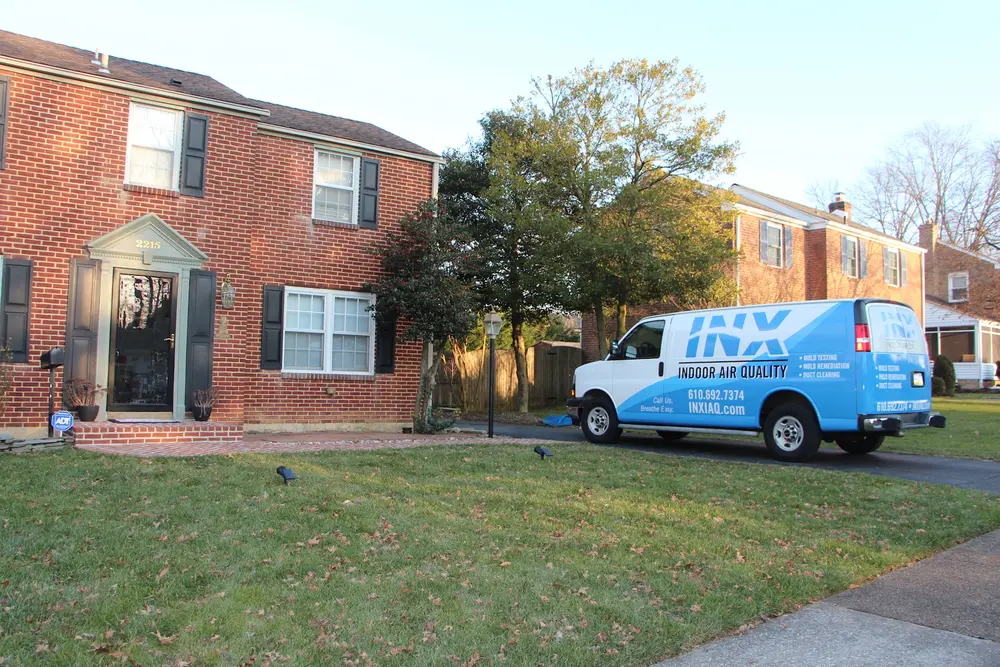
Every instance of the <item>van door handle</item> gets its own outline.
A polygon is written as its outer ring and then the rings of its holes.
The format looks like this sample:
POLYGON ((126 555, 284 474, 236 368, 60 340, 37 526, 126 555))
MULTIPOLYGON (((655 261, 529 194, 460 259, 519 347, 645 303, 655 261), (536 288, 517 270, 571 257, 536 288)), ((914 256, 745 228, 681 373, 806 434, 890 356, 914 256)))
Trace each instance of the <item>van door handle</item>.
POLYGON ((661 361, 658 366, 658 373, 659 377, 663 377, 664 371, 664 363, 661 361))

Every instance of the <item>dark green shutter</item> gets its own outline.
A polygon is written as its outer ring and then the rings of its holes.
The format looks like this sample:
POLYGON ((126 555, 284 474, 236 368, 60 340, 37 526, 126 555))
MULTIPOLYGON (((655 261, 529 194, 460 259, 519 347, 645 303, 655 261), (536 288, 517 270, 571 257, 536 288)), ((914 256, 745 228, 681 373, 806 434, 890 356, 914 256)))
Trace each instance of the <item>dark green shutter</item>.
POLYGON ((361 167, 361 185, 360 204, 359 227, 370 229, 377 229, 378 222, 379 187, 380 177, 380 161, 363 157, 361 167))
POLYGON ((850 258, 849 241, 847 236, 841 236, 842 271, 843 274, 848 275, 850 269, 849 264, 850 258))
POLYGON ((64 381, 77 378, 96 383, 97 340, 99 325, 101 270, 101 260, 76 258, 71 260, 68 292, 65 364, 63 371, 64 381))
POLYGON ((859 276, 863 278, 867 277, 867 242, 858 238, 859 265, 860 263, 859 276))
POLYGON ((891 273, 889 261, 889 250, 887 247, 883 247, 883 274, 884 282, 891 285, 891 273))
POLYGON ((784 241, 784 256, 785 268, 792 268, 793 264, 793 242, 792 229, 789 227, 783 227, 784 241))
POLYGON ((900 287, 907 287, 907 275, 906 258, 902 251, 898 251, 897 255, 899 263, 900 287))
POLYGON ((0 76, 0 169, 4 169, 6 165, 6 139, 8 124, 9 96, 10 78, 0 76))
POLYGON ((283 306, 284 287, 280 286, 265 286, 263 292, 261 354, 261 369, 280 370, 282 362, 283 306))
POLYGON ((209 118, 205 114, 187 113, 185 117, 185 128, 183 140, 181 163, 181 179, 180 194, 198 197, 204 197, 208 127, 209 118))
POLYGON ((10 259, 3 258, 2 298, 0 302, 0 343, 9 345, 11 362, 27 363, 29 355, 29 332, 32 268, 32 260, 10 259))
POLYGON ((212 387, 212 377, 214 361, 214 344, 216 288, 216 272, 193 269, 190 274, 187 344, 186 383, 186 409, 192 409, 194 392, 212 387))
POLYGON ((765 264, 769 262, 768 254, 767 225, 766 221, 760 221, 760 240, 759 244, 760 248, 760 260, 765 264))
POLYGON ((394 374, 396 334, 397 317, 376 318, 375 360, 375 372, 379 374, 394 374))

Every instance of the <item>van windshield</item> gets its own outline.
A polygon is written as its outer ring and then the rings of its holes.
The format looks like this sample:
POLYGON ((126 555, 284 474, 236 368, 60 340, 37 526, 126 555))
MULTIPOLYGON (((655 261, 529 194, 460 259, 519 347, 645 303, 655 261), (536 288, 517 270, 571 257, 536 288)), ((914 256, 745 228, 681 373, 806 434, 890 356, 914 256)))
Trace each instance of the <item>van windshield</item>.
POLYGON ((896 304, 878 303, 868 305, 867 309, 872 351, 877 352, 904 354, 927 354, 926 340, 919 319, 910 307, 896 304))

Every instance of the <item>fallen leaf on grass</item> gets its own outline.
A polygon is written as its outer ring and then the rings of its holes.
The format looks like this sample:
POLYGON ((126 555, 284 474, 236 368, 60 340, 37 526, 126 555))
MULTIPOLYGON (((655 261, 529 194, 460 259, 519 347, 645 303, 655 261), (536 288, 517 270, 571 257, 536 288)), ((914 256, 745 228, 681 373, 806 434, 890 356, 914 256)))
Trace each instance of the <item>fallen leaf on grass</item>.
POLYGON ((693 613, 699 613, 701 610, 701 606, 699 603, 695 603, 690 608, 693 613))
POLYGON ((500 565, 500 567, 507 567, 511 565, 512 563, 509 561, 503 561, 500 565))
POLYGON ((159 582, 163 577, 167 575, 169 571, 169 567, 164 567, 159 573, 156 578, 156 581, 159 582))
POLYGON ((155 633, 155 635, 159 641, 160 644, 165 645, 172 644, 175 636, 162 636, 158 630, 155 633))

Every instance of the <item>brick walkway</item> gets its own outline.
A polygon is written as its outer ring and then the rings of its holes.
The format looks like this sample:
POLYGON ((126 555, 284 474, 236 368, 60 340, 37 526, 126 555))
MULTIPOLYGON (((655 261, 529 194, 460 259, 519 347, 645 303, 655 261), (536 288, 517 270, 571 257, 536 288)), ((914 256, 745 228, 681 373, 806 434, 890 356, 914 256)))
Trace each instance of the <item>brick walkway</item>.
POLYGON ((491 440, 480 434, 456 434, 426 435, 391 433, 299 433, 295 434, 257 434, 245 436, 241 442, 215 443, 174 443, 115 445, 82 445, 78 449, 106 454, 148 457, 164 456, 179 457, 244 453, 276 453, 333 451, 351 451, 461 444, 521 444, 547 442, 506 437, 495 437, 491 440))

